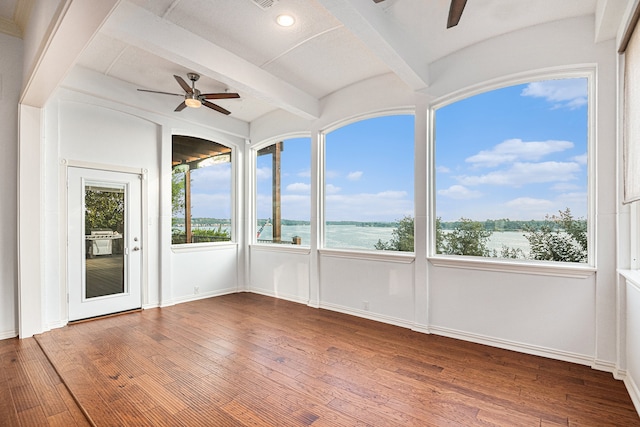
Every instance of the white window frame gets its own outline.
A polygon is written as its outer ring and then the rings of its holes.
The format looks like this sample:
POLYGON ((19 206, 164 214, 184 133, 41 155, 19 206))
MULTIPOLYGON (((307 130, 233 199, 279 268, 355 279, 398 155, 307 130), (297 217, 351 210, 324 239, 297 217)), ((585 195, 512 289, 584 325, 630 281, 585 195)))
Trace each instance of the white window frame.
MULTIPOLYGON (((238 176, 238 165, 240 154, 240 149, 236 144, 226 141, 214 136, 209 136, 187 132, 176 131, 171 134, 170 141, 170 156, 173 152, 173 136, 187 136, 202 139, 214 143, 222 145, 231 149, 231 164, 230 201, 231 205, 230 232, 230 241, 212 242, 171 244, 171 249, 173 253, 182 252, 188 252, 204 250, 210 247, 231 246, 236 246, 238 233, 236 228, 237 226, 236 215, 238 211, 237 203, 238 197, 238 176)), ((171 211, 169 223, 172 223, 173 215, 171 211)), ((169 174, 172 174, 172 168, 169 164, 169 174)), ((169 233, 172 234, 172 229, 169 229, 169 233)), ((171 188, 169 188, 169 195, 171 192, 171 188)), ((171 182, 171 176, 168 181, 171 182)), ((171 236, 168 240, 171 241, 171 236)))
POLYGON ((434 100, 429 106, 428 137, 428 213, 430 220, 428 224, 428 246, 427 257, 430 263, 436 266, 496 271, 507 271, 546 275, 587 278, 595 273, 597 264, 596 238, 597 234, 596 223, 596 208, 597 204, 596 183, 597 144, 596 133, 597 101, 596 93, 597 70, 595 65, 589 64, 572 67, 563 67, 534 71, 507 76, 462 89, 453 93, 434 100), (588 126, 587 139, 587 201, 588 259, 587 263, 579 263, 509 259, 437 254, 435 246, 436 193, 435 148, 435 117, 438 109, 476 95, 507 87, 539 81, 570 78, 586 78, 588 87, 587 122, 588 126))
MULTIPOLYGON (((336 256, 353 257, 360 259, 365 259, 382 260, 392 258, 413 258, 415 255, 415 245, 413 252, 390 251, 384 251, 373 249, 351 248, 330 248, 325 246, 326 220, 326 145, 326 135, 334 131, 358 122, 370 119, 393 116, 410 115, 414 117, 414 143, 413 156, 414 178, 412 182, 414 189, 414 197, 413 216, 415 221, 416 212, 415 197, 416 186, 415 179, 416 174, 415 165, 415 146, 416 142, 415 133, 416 107, 411 108, 405 108, 387 109, 353 116, 336 122, 322 129, 318 132, 319 144, 319 167, 318 178, 320 183, 319 188, 318 200, 320 216, 318 227, 319 225, 318 247, 320 252, 324 254, 335 254, 336 256)), ((414 221, 414 234, 416 231, 414 221)), ((416 240, 414 235, 414 245, 416 240)))
MULTIPOLYGON (((250 147, 249 160, 249 181, 250 185, 248 189, 249 193, 249 203, 248 210, 251 214, 248 226, 248 232, 251 237, 248 240, 249 245, 261 248, 289 252, 299 252, 308 253, 310 248, 310 242, 300 245, 288 245, 269 243, 258 243, 257 234, 257 175, 256 171, 257 165, 258 151, 280 141, 285 141, 300 138, 309 138, 310 152, 309 166, 311 170, 311 162, 313 146, 311 132, 295 132, 273 137, 255 144, 250 147)), ((313 233, 312 226, 313 209, 312 192, 309 196, 310 200, 310 235, 313 233)), ((313 185, 313 176, 310 183, 313 185)))

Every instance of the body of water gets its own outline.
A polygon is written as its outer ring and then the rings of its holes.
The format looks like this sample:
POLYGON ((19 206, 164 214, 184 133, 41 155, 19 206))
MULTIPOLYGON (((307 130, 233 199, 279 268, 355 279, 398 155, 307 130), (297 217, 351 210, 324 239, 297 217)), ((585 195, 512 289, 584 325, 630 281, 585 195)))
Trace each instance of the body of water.
MULTIPOLYGON (((380 240, 388 242, 391 238, 394 227, 361 227, 353 225, 326 225, 325 247, 329 248, 348 249, 375 249, 374 245, 380 240)), ((494 232, 490 238, 487 246, 491 250, 497 250, 499 254, 503 244, 511 248, 521 248, 527 255, 529 251, 529 244, 522 231, 517 232, 494 232)), ((310 227, 307 225, 297 225, 289 226, 283 225, 281 241, 291 241, 294 236, 301 236, 302 245, 308 246, 310 243, 310 227)), ((268 226, 263 229, 259 239, 272 240, 272 227, 268 226)))

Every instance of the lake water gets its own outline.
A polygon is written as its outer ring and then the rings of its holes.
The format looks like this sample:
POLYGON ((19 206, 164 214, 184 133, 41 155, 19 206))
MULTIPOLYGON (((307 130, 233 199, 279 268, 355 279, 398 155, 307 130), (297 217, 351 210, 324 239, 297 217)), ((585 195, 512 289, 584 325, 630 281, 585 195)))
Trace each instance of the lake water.
MULTIPOLYGON (((361 227, 353 225, 326 225, 325 247, 345 249, 350 248, 366 249, 373 250, 378 240, 387 241, 391 239, 394 227, 361 227)), ((529 251, 529 244, 522 232, 494 232, 490 238, 487 246, 491 250, 496 249, 499 254, 503 244, 512 248, 519 248, 528 253, 529 251)), ((308 246, 310 242, 310 227, 307 225, 300 225, 290 226, 282 225, 282 241, 291 241, 294 236, 301 237, 302 245, 308 246)), ((263 229, 259 239, 272 240, 272 227, 268 226, 263 229)))

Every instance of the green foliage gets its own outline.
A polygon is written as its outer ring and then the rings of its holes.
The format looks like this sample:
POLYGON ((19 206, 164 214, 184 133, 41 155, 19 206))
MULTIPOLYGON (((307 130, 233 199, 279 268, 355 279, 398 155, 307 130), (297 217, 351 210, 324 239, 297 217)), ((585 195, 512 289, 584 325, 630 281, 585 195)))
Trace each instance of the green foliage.
POLYGON ((377 249, 380 250, 403 251, 410 252, 414 251, 414 220, 411 216, 406 216, 399 221, 397 227, 392 232, 392 236, 390 241, 384 242, 380 240, 373 246, 377 249))
MULTIPOLYGON (((191 243, 215 242, 226 241, 230 241, 231 237, 228 231, 222 229, 222 224, 220 224, 217 229, 213 229, 193 228, 192 231, 191 243)), ((172 233, 172 244, 182 244, 187 243, 186 238, 186 234, 181 230, 174 229, 172 233)))
MULTIPOLYGON (((469 219, 461 218, 459 222, 459 226, 449 232, 441 234, 442 244, 438 248, 440 253, 454 255, 486 256, 491 256, 491 253, 487 247, 488 238, 492 235, 492 231, 485 230, 483 223, 469 219)), ((436 241, 437 239, 437 230, 436 232, 436 241)))
POLYGON ((567 262, 587 262, 588 257, 587 247, 588 243, 586 221, 574 220, 569 208, 564 211, 560 211, 558 216, 554 215, 545 217, 545 224, 538 229, 528 228, 525 235, 530 244, 531 250, 530 257, 535 260, 541 260, 567 262))
POLYGON ((125 206, 124 193, 114 191, 90 190, 85 193, 85 227, 86 233, 96 229, 106 229, 122 233, 124 230, 124 212, 125 206))
POLYGON ((172 173, 172 216, 177 217, 184 216, 185 206, 185 173, 174 169, 172 173))

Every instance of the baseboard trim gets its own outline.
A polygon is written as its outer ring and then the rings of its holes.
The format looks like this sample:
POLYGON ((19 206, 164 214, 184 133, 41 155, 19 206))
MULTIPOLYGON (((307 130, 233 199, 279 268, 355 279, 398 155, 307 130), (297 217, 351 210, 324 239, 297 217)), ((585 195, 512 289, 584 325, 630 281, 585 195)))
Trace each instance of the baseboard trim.
POLYGON ((320 302, 319 308, 325 309, 367 319, 397 326, 409 329, 412 329, 414 325, 413 322, 398 318, 362 310, 354 309, 349 307, 328 303, 320 302))
POLYGON ((232 288, 227 288, 204 293, 195 294, 177 297, 174 297, 172 301, 161 305, 164 307, 181 303, 189 302, 214 297, 236 293, 239 291, 234 287, 232 288))
POLYGON ((256 288, 246 288, 238 292, 244 292, 253 293, 270 297, 286 300, 292 302, 308 305, 308 300, 295 295, 283 293, 276 293, 272 291, 256 288))
POLYGON ((18 337, 18 332, 14 330, 10 330, 8 331, 0 332, 0 340, 8 339, 18 337))
POLYGON ((640 389, 633 379, 631 375, 626 375, 624 379, 624 383, 639 416, 640 416, 640 389))
POLYGON ((585 355, 539 346, 495 338, 477 334, 446 328, 435 326, 431 326, 429 329, 431 333, 448 337, 490 346, 532 355, 544 357, 593 367, 594 363, 593 357, 585 355))

